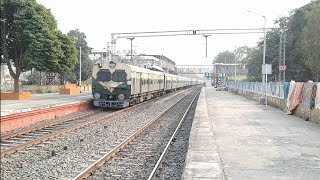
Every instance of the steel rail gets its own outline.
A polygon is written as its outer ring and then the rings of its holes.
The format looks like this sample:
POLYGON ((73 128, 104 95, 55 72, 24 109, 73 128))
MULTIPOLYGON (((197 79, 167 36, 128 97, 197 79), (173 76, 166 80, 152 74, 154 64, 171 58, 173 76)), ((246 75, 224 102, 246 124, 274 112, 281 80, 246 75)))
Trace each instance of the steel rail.
MULTIPOLYGON (((14 147, 10 148, 7 149, 0 152, 0 157, 5 157, 3 156, 11 154, 13 153, 35 145, 48 140, 56 137, 69 132, 85 127, 92 124, 96 123, 105 119, 126 111, 130 110, 135 107, 138 107, 150 101, 145 101, 141 103, 124 109, 116 111, 116 112, 108 114, 109 115, 90 121, 81 123, 75 126, 72 126, 68 128, 60 130, 50 134, 43 136, 40 137, 40 138, 27 142, 23 144, 20 144, 14 147)), ((164 97, 166 96, 161 96, 164 97)))
POLYGON ((97 113, 97 111, 93 111, 95 112, 91 112, 74 117, 63 120, 58 121, 45 124, 41 126, 28 129, 27 129, 14 133, 1 136, 0 141, 6 140, 10 138, 11 138, 28 133, 32 132, 49 127, 56 126, 54 125, 59 125, 70 121, 75 120, 89 116, 97 113))
MULTIPOLYGON (((63 129, 59 131, 43 136, 40 137, 40 138, 27 142, 23 144, 20 144, 14 147, 4 150, 0 152, 0 157, 11 154, 18 151, 35 145, 48 140, 69 132, 85 127, 89 125, 105 119, 112 116, 124 111, 120 110, 113 113, 108 114, 107 116, 96 119, 88 122, 84 122, 79 124, 78 125, 69 127, 70 128, 63 129)), ((126 110, 128 109, 124 109, 122 110, 126 110)))
POLYGON ((116 112, 111 113, 106 116, 90 121, 81 123, 75 126, 72 126, 68 128, 46 135, 34 140, 28 142, 23 144, 20 144, 14 147, 4 150, 0 152, 0 157, 11 154, 18 151, 35 145, 48 140, 56 137, 69 132, 79 129, 98 122, 118 114, 129 110, 133 108, 141 105, 147 102, 147 101, 134 106, 131 106, 131 107, 116 111, 116 112))
POLYGON ((183 97, 178 101, 167 108, 141 128, 138 130, 125 140, 110 151, 104 155, 95 162, 89 166, 83 171, 75 177, 74 176, 73 180, 78 180, 83 179, 91 175, 92 172, 103 165, 105 163, 111 159, 114 156, 122 149, 144 132, 144 130, 151 126, 154 123, 160 119, 160 117, 177 104, 183 99, 192 93, 193 91, 190 92, 190 93, 183 97))
POLYGON ((180 127, 184 120, 186 116, 194 102, 196 98, 199 94, 202 91, 200 90, 193 99, 192 101, 185 112, 178 125, 170 139, 167 144, 164 150, 156 164, 151 173, 148 179, 149 180, 150 180, 154 179, 158 170, 162 164, 163 161, 166 155, 173 140, 180 128, 180 127))

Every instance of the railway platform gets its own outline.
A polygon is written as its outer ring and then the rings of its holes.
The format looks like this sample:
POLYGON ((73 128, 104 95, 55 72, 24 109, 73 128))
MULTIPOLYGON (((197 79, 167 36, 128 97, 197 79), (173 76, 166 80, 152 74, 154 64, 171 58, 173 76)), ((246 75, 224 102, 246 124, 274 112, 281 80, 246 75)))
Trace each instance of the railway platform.
POLYGON ((59 93, 37 94, 33 94, 32 99, 28 100, 1 100, 1 132, 4 132, 27 126, 43 120, 52 119, 56 117, 65 115, 70 113, 79 111, 87 109, 90 107, 92 96, 91 92, 85 92, 75 95, 60 95, 59 93))
POLYGON ((295 116, 287 115, 282 111, 272 107, 266 107, 244 97, 225 91, 217 91, 212 87, 204 87, 200 95, 189 140, 189 147, 186 159, 186 164, 183 176, 184 180, 193 179, 318 179, 320 176, 320 125, 295 116))

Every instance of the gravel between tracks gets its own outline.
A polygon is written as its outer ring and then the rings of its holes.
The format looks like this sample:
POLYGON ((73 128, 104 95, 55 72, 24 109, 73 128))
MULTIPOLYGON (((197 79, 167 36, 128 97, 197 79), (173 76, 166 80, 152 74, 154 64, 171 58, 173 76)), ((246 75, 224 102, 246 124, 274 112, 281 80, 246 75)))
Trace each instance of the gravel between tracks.
MULTIPOLYGON (((197 92, 192 92, 189 96, 185 98, 162 116, 158 121, 153 124, 136 139, 130 144, 120 152, 120 153, 104 166, 94 172, 93 175, 88 178, 89 180, 104 179, 147 179, 156 163, 159 158, 177 126, 190 103, 196 93, 197 92)), ((175 175, 179 180, 181 173, 175 175)), ((175 155, 179 156, 184 153, 179 152, 175 155)), ((188 137, 190 134, 184 134, 188 137)), ((176 167, 173 171, 178 170, 176 167)), ((189 121, 193 121, 189 117, 189 121)), ((175 159, 181 159, 176 157, 175 157, 175 159)), ((173 179, 170 177, 166 179, 173 179)), ((182 159, 186 159, 183 156, 182 159)))
POLYGON ((156 179, 164 179, 177 180, 181 179, 184 170, 186 157, 188 149, 190 133, 191 130, 197 104, 198 99, 197 98, 191 107, 183 123, 180 128, 175 137, 175 141, 172 143, 164 160, 163 161, 161 170, 158 174, 156 179))
POLYGON ((14 146, 18 146, 34 140, 39 139, 44 136, 66 129, 91 120, 94 120, 95 118, 103 116, 103 115, 111 113, 113 111, 107 111, 101 112, 103 111, 99 111, 95 113, 97 114, 92 114, 87 116, 66 122, 48 127, 42 128, 41 128, 39 132, 38 130, 22 134, 24 135, 22 136, 28 136, 27 139, 21 137, 20 135, 13 138, 10 138, 1 142, 1 151, 9 149, 14 146), (5 145, 10 145, 9 147, 5 145))
POLYGON ((79 171, 91 164, 90 160, 99 154, 100 151, 107 151, 113 148, 113 145, 121 142, 123 137, 127 137, 129 133, 133 132, 145 124, 148 120, 157 115, 165 108, 190 92, 194 88, 190 88, 177 94, 171 94, 165 97, 161 97, 156 101, 150 101, 140 106, 135 107, 128 111, 87 127, 81 129, 61 136, 56 139, 39 144, 37 147, 28 148, 28 151, 15 153, 1 159, 1 179, 53 179, 72 178, 75 171, 79 171))

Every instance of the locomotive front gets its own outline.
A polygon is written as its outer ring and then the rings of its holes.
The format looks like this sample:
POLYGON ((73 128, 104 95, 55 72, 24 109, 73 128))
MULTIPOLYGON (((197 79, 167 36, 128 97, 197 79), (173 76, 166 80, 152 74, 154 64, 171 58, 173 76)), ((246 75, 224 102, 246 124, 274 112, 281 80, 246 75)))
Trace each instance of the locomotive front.
POLYGON ((104 63, 99 63, 94 65, 92 79, 92 93, 94 98, 93 103, 94 106, 98 107, 121 108, 125 108, 129 106, 129 104, 131 93, 131 83, 130 79, 131 75, 131 70, 129 66, 125 64, 121 63, 116 63, 112 61, 104 63))

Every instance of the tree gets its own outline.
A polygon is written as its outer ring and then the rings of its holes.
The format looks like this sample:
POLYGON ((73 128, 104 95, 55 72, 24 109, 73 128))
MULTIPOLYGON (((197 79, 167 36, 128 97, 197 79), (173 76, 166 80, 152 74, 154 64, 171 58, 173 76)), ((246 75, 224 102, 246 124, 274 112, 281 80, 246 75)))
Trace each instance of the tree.
MULTIPOLYGON (((85 34, 77 29, 75 30, 70 30, 67 34, 75 39, 75 44, 78 51, 78 58, 79 56, 79 51, 81 46, 81 80, 84 81, 88 79, 92 76, 92 72, 93 64, 92 59, 91 61, 89 57, 92 48, 89 47, 87 42, 85 34)), ((80 69, 79 71, 80 67, 79 61, 74 69, 75 75, 76 78, 79 79, 80 69)))
POLYGON ((306 17, 307 19, 307 23, 303 30, 303 39, 302 44, 304 52, 307 58, 306 61, 307 66, 311 69, 313 74, 314 74, 315 79, 313 80, 319 81, 320 77, 320 26, 320 3, 315 5, 314 6, 311 11, 307 13, 306 17))
MULTIPOLYGON (((319 6, 320 0, 314 1, 298 9, 293 10, 289 16, 280 18, 275 21, 275 25, 286 32, 286 56, 285 56, 287 68, 286 75, 287 80, 293 79, 297 81, 306 81, 312 79, 319 80, 319 55, 316 59, 315 53, 319 51, 319 46, 315 46, 313 45, 319 43, 319 28, 319 11, 314 10, 314 6, 319 6)), ((280 33, 278 28, 267 32, 267 40, 266 63, 272 64, 273 70, 273 74, 271 78, 275 80, 277 79, 279 59, 279 49, 280 33)), ((262 56, 263 40, 261 39, 247 58, 248 80, 261 80, 261 72, 262 56)))
POLYGON ((251 48, 247 46, 241 46, 243 47, 239 47, 234 50, 233 53, 234 54, 236 58, 237 64, 240 63, 244 66, 246 67, 247 65, 247 60, 248 60, 247 58, 250 53, 252 49, 253 48, 251 48))
MULTIPOLYGON (((242 60, 248 70, 247 79, 251 81, 261 81, 262 79, 262 73, 261 75, 263 60, 263 49, 264 41, 261 39, 255 48, 251 48, 247 50, 247 53, 242 60)), ((266 56, 266 64, 272 64, 272 74, 270 78, 269 79, 275 80, 277 76, 278 72, 279 52, 279 42, 280 36, 279 31, 280 30, 276 29, 267 33, 266 40, 267 47, 266 56)))
POLYGON ((229 51, 223 51, 225 52, 221 52, 216 56, 215 57, 212 63, 214 64, 215 63, 234 63, 235 61, 235 57, 234 53, 233 53, 229 51))
POLYGON ((62 56, 60 56, 58 60, 59 66, 59 73, 62 75, 69 75, 74 70, 75 66, 77 63, 77 50, 76 48, 74 39, 72 37, 65 35, 60 32, 59 35, 59 40, 61 44, 61 48, 63 53, 62 56))
POLYGON ((263 60, 263 53, 261 45, 260 47, 252 48, 246 59, 247 63, 246 68, 248 69, 247 80, 250 81, 261 81, 261 73, 262 67, 261 67, 263 60))
POLYGON ((286 61, 287 69, 286 74, 287 80, 293 79, 297 81, 306 81, 310 79, 312 75, 309 68, 307 67, 305 63, 305 59, 306 59, 301 46, 302 38, 302 31, 306 23, 305 14, 305 13, 308 9, 310 5, 311 4, 309 4, 305 6, 300 8, 293 11, 292 12, 288 19, 287 25, 287 29, 286 56, 286 61))
POLYGON ((59 63, 65 62, 64 57, 64 53, 61 47, 61 43, 58 36, 60 32, 57 28, 57 23, 54 17, 49 10, 34 0, 8 0, 4 1, 1 1, 0 7, 1 11, 1 41, 2 39, 1 50, 3 57, 1 57, 1 62, 7 63, 10 74, 14 80, 14 92, 19 92, 19 79, 21 72, 32 69, 33 68, 39 71, 56 72, 64 72, 64 68, 60 69, 59 63), (14 71, 13 65, 15 69, 14 71))

